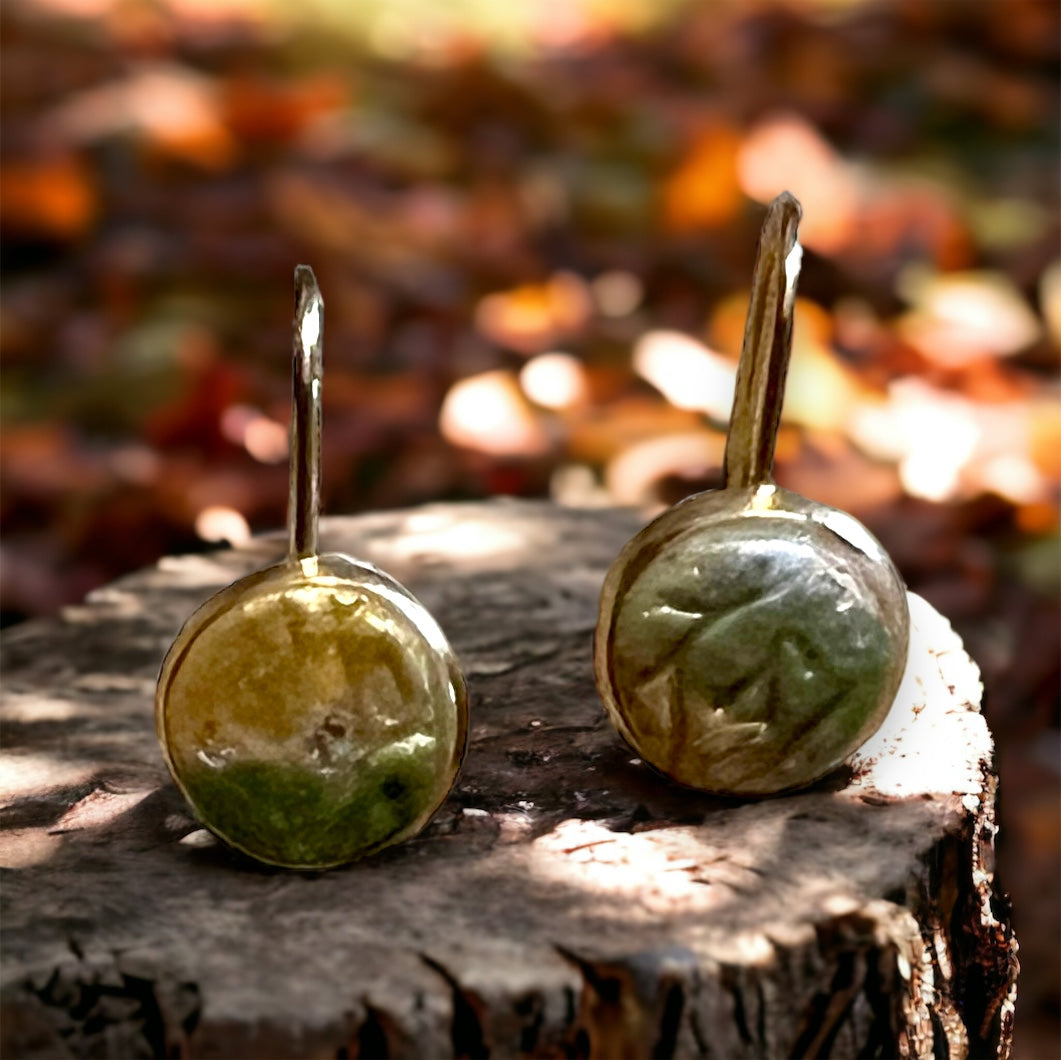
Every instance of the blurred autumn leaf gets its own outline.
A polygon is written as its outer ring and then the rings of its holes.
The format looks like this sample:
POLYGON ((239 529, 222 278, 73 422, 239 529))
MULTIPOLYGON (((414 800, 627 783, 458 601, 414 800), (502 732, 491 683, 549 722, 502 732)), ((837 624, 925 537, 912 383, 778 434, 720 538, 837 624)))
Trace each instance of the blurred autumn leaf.
POLYGON ((24 237, 74 239, 86 233, 96 217, 97 205, 94 182, 87 166, 75 156, 63 155, 53 158, 29 158, 0 162, 0 226, 24 237))
POLYGON ((4 10, 4 147, 0 160, 0 219, 6 250, 0 315, 7 547, 14 558, 45 527, 60 550, 33 580, 49 592, 4 596, 10 616, 46 609, 118 571, 77 550, 97 535, 69 535, 69 496, 29 504, 30 484, 57 477, 41 465, 90 453, 96 477, 69 477, 81 524, 90 525, 116 497, 157 527, 159 550, 192 547, 206 505, 224 504, 256 530, 282 521, 288 279, 294 261, 312 260, 328 293, 328 505, 334 511, 504 490, 535 494, 562 480, 567 504, 607 496, 660 504, 718 473, 696 446, 638 450, 635 489, 619 482, 625 451, 658 436, 688 437, 690 409, 724 430, 759 214, 755 206, 787 186, 804 200, 805 266, 780 471, 799 478, 824 458, 823 499, 844 502, 843 474, 855 454, 891 471, 870 494, 877 509, 906 495, 959 504, 989 493, 1010 505, 1018 532, 1055 533, 1058 290, 1056 174, 1057 50, 1043 45, 1044 7, 1023 2, 1004 20, 993 2, 968 9, 793 0, 771 5, 581 1, 547 13, 539 4, 281 4, 24 0, 4 10), (64 439, 47 450, 22 441, 42 434, 64 439), (194 483, 228 482, 230 496, 194 483))
POLYGON ((1040 4, 954 6, 792 0, 766 5, 578 1, 559 10, 531 3, 383 4, 20 0, 4 9, 0 223, 6 246, 0 316, 7 550, 13 563, 36 564, 35 577, 5 580, 4 612, 13 617, 51 608, 122 569, 92 549, 115 498, 152 528, 127 561, 196 545, 206 508, 226 507, 254 531, 282 522, 289 269, 299 259, 315 264, 329 300, 328 505, 334 511, 504 490, 537 494, 560 482, 566 504, 616 499, 658 505, 718 476, 713 445, 665 443, 725 429, 759 215, 757 206, 787 186, 802 198, 807 250, 778 473, 815 480, 823 499, 879 512, 906 496, 959 505, 989 494, 1008 505, 1015 534, 1057 533, 1057 211, 1057 50, 1042 41, 1057 19, 1040 4), (881 469, 870 492, 851 492, 844 478, 859 460, 881 469))

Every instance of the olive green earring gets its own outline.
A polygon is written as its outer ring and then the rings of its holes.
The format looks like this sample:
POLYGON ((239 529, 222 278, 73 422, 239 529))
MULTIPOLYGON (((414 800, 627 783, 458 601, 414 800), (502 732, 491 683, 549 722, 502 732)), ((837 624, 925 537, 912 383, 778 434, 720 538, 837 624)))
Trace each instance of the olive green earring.
POLYGON ((466 687, 456 659, 436 621, 406 589, 384 572, 341 553, 321 553, 318 548, 323 304, 312 270, 302 265, 295 272, 294 360, 288 555, 282 562, 243 578, 214 595, 188 619, 164 660, 156 693, 156 726, 164 757, 176 783, 203 823, 230 845, 263 862, 292 867, 321 868, 348 862, 416 834, 427 822, 448 794, 464 756, 468 726, 466 687))
POLYGON ((908 605, 903 581, 880 543, 853 517, 776 486, 770 478, 791 344, 794 293, 801 252, 796 236, 801 210, 787 192, 770 204, 760 238, 724 462, 725 488, 693 495, 660 515, 625 546, 604 579, 595 644, 595 676, 606 709, 619 733, 646 762, 683 784, 719 794, 762 795, 807 785, 834 769, 878 728, 890 708, 905 669, 909 632, 908 605))

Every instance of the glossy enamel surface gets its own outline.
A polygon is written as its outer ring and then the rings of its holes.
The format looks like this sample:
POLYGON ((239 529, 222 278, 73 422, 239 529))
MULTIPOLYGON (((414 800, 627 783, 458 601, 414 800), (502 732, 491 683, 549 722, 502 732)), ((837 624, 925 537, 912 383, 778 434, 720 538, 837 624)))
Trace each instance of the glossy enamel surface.
POLYGON ((663 514, 627 544, 608 574, 603 588, 595 648, 596 678, 607 712, 621 734, 641 757, 674 779, 702 790, 730 794, 766 794, 809 784, 835 768, 879 727, 896 694, 906 662, 909 620, 904 585, 883 548, 855 518, 770 484, 754 488, 721 490, 693 496, 663 514))
POLYGON ((203 822, 231 845, 260 860, 286 866, 319 868, 348 862, 417 833, 439 807, 457 776, 467 739, 467 696, 457 661, 435 620, 399 583, 375 568, 336 553, 276 565, 236 582, 207 601, 187 622, 164 661, 156 697, 156 724, 165 757, 176 782, 203 822))

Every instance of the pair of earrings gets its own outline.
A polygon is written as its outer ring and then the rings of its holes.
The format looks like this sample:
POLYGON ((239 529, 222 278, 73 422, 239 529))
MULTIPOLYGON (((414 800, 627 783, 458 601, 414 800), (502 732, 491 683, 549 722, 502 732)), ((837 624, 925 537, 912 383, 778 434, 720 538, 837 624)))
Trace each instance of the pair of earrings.
MULTIPOLYGON (((685 785, 725 795, 763 795, 807 785, 833 769, 877 729, 891 705, 905 667, 909 620, 904 583, 882 547, 855 518, 775 486, 771 471, 791 343, 793 301, 799 265, 798 202, 785 193, 768 208, 760 242, 724 462, 725 488, 694 495, 660 515, 625 546, 603 585, 594 654, 599 693, 615 727, 643 760, 685 785)), ((434 618, 403 586, 375 566, 318 548, 322 299, 310 268, 295 271, 294 365, 288 555, 284 561, 241 579, 209 599, 185 624, 163 662, 156 697, 156 727, 166 761, 178 786, 204 823, 231 845, 265 863, 317 869, 348 862, 416 834, 448 796, 464 756, 468 728, 467 689, 455 656, 434 618)))

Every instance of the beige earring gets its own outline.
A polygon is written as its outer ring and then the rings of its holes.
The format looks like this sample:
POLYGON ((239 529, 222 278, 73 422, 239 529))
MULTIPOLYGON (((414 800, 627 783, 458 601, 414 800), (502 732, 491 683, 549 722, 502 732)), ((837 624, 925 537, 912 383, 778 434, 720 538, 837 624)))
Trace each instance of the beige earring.
POLYGON ((903 581, 880 543, 854 518, 774 485, 771 472, 791 344, 793 304, 801 250, 796 238, 801 209, 792 195, 782 194, 768 209, 759 245, 725 457, 725 488, 692 496, 662 514, 624 546, 603 585, 595 646, 596 679, 605 707, 620 734, 651 765, 684 784, 719 794, 768 794, 809 784, 834 768, 878 728, 893 701, 906 664, 910 617, 903 581))
POLYGON ((411 836, 424 826, 452 788, 464 754, 468 727, 466 687, 456 659, 436 621, 406 589, 384 572, 343 554, 318 551, 323 303, 312 270, 302 265, 295 271, 294 367, 288 555, 282 562, 237 581, 208 600, 185 624, 163 662, 156 695, 156 725, 162 749, 176 783, 204 823, 230 845, 262 861, 285 866, 319 868, 344 863, 411 836))

